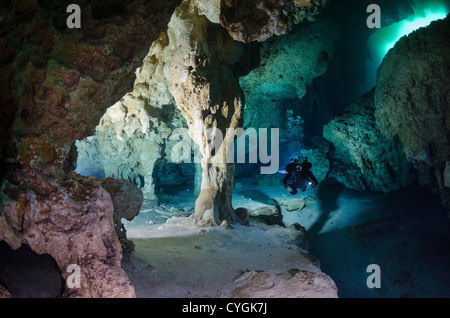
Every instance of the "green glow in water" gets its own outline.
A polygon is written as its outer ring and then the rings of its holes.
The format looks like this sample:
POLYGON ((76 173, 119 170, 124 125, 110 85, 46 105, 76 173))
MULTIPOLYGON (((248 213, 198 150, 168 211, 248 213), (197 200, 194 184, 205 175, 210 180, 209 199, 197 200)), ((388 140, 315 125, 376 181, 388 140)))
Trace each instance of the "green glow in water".
POLYGON ((449 11, 447 7, 443 4, 438 2, 432 2, 434 3, 429 3, 425 6, 414 7, 415 14, 409 18, 380 29, 375 32, 369 39, 368 45, 372 52, 376 54, 373 58, 378 59, 382 59, 401 37, 409 34, 415 30, 428 25, 433 21, 440 19, 444 19, 447 15, 449 11))

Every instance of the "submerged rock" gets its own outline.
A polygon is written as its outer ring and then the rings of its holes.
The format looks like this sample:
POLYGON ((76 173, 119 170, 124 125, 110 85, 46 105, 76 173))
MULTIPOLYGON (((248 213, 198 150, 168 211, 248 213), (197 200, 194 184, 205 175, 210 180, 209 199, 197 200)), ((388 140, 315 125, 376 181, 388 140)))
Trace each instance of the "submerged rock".
POLYGON ((280 209, 279 205, 266 205, 268 206, 264 206, 253 209, 248 209, 247 211, 249 218, 262 222, 269 225, 273 225, 275 224, 279 225, 283 225, 282 222, 283 216, 280 209))
POLYGON ((411 181, 410 166, 402 151, 402 145, 396 140, 391 141, 385 138, 377 127, 375 119, 374 90, 363 96, 356 102, 344 110, 343 114, 331 120, 323 129, 323 137, 334 144, 334 152, 332 156, 334 160, 332 170, 330 174, 350 189, 390 192, 406 185, 411 181))
POLYGON ((312 148, 310 149, 302 149, 300 152, 303 158, 307 157, 312 166, 311 170, 314 175, 319 183, 326 179, 330 170, 330 163, 327 157, 327 153, 318 148, 312 148))
MULTIPOLYGON (((295 104, 289 100, 297 100, 305 96, 308 86, 314 78, 321 76, 327 71, 328 60, 332 57, 335 42, 339 35, 339 29, 334 26, 333 22, 325 19, 319 19, 312 23, 306 23, 293 29, 290 33, 279 37, 273 37, 260 44, 260 64, 247 75, 240 78, 240 83, 245 93, 245 99, 244 128, 251 127, 255 128, 264 127, 277 127, 281 128, 280 137, 285 135, 287 139, 294 139, 302 136, 292 136, 292 130, 286 117, 288 109, 295 109, 295 104)), ((304 145, 296 145, 300 148, 304 145)))
POLYGON ((446 164, 450 159, 450 123, 448 114, 450 114, 450 92, 449 88, 450 64, 450 16, 445 19, 432 22, 427 28, 420 28, 406 37, 401 38, 387 54, 378 70, 375 97, 375 114, 376 122, 383 136, 391 141, 398 139, 403 146, 404 154, 418 172, 419 182, 439 192, 443 203, 450 210, 450 188, 444 185, 446 164))
POLYGON ((337 298, 337 287, 331 278, 323 273, 319 273, 306 270, 293 269, 277 274, 273 274, 266 272, 259 272, 254 270, 245 272, 234 279, 234 282, 237 288, 232 292, 231 297, 238 298, 337 298))
POLYGON ((284 206, 288 212, 301 210, 305 208, 309 202, 310 203, 317 201, 316 200, 316 199, 310 196, 305 196, 301 195, 303 196, 288 199, 284 199, 279 202, 280 206, 284 206))
POLYGON ((80 280, 80 288, 69 288, 67 285, 62 296, 67 297, 135 297, 135 292, 126 274, 121 267, 122 249, 116 234, 113 219, 114 209, 111 197, 96 181, 91 178, 74 175, 73 177, 58 181, 53 184, 41 178, 40 183, 43 188, 51 189, 50 194, 38 193, 29 190, 25 192, 24 185, 18 186, 7 184, 3 192, 7 195, 3 203, 0 221, 0 238, 8 243, 14 249, 20 248, 21 244, 27 244, 36 254, 47 254, 53 257, 59 268, 64 279, 68 279, 73 270, 68 271, 70 265, 79 266, 80 280))

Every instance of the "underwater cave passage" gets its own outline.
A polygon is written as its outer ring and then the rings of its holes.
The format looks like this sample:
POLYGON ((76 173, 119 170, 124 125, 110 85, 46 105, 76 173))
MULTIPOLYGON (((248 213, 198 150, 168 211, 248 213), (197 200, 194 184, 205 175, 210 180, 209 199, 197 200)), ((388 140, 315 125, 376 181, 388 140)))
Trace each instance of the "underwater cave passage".
MULTIPOLYGON (((405 162, 403 144, 392 145, 384 139, 375 120, 374 87, 379 66, 398 39, 420 26, 425 26, 432 20, 443 18, 449 12, 443 9, 436 16, 418 5, 413 16, 376 31, 364 30, 351 36, 349 30, 336 32, 337 43, 326 46, 323 40, 314 35, 314 30, 336 30, 329 25, 335 23, 333 10, 324 11, 315 22, 295 27, 290 34, 271 39, 260 45, 262 62, 256 71, 240 78, 240 84, 245 94, 244 128, 276 127, 280 129, 280 171, 293 158, 308 157, 313 165, 311 170, 319 180, 318 186, 293 195, 283 186, 283 175, 278 173, 262 175, 258 164, 237 164, 234 171, 233 207, 261 213, 277 211, 282 215, 264 216, 264 222, 285 227, 298 224, 304 227, 309 237, 310 252, 320 260, 322 270, 332 277, 338 287, 340 297, 449 297, 450 283, 446 270, 450 264, 447 251, 450 244, 445 208, 439 204, 440 198, 427 188, 415 186, 417 175, 409 174, 411 162, 405 162), (378 264, 382 270, 382 289, 369 289, 366 284, 368 264, 378 264), (426 24, 420 17, 426 17, 426 24)), ((77 142, 78 155, 77 173, 102 179, 109 177, 126 179, 144 192, 144 202, 138 215, 131 221, 123 220, 127 235, 136 244, 137 266, 146 278, 161 288, 159 296, 179 296, 171 283, 186 282, 187 252, 195 268, 195 254, 202 254, 204 267, 214 267, 208 258, 209 253, 233 252, 235 242, 228 237, 204 241, 200 230, 192 236, 157 237, 157 228, 173 217, 192 215, 201 182, 201 165, 192 163, 172 163, 169 157, 172 140, 165 130, 152 130, 157 122, 162 127, 185 127, 186 123, 174 104, 161 106, 167 114, 163 116, 157 111, 147 116, 147 104, 134 96, 120 101, 137 113, 129 116, 113 105, 105 117, 109 127, 101 122, 96 135, 77 142), (168 254, 160 253, 158 261, 153 257, 164 242, 168 254), (164 273, 166 281, 160 279, 159 273, 164 273), (165 141, 157 144, 155 136, 165 141), (124 116, 115 121, 117 114, 124 116)), ((132 265, 128 272, 138 290, 138 296, 154 296, 132 265)), ((196 287, 187 286, 183 296, 203 296, 201 282, 196 287)), ((428 149, 429 155, 434 158, 439 151, 433 146, 428 149)), ((233 268, 230 276, 238 274, 238 268, 233 268)), ((244 148, 249 155, 251 145, 244 148)))

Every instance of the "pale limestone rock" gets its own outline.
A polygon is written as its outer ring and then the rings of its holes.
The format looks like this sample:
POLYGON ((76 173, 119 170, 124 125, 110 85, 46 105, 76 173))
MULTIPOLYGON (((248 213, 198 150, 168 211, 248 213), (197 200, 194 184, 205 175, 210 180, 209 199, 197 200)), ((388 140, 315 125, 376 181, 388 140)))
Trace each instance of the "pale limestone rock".
POLYGON ((316 201, 314 197, 308 196, 303 196, 302 194, 302 196, 294 198, 280 200, 279 204, 280 206, 284 206, 288 212, 296 211, 304 209, 307 205, 307 204, 312 203, 316 201))
POLYGON ((108 178, 97 182, 110 194, 112 201, 114 210, 113 219, 116 234, 121 244, 123 257, 127 259, 134 253, 134 243, 126 238, 126 230, 122 222, 122 218, 124 218, 128 221, 132 221, 139 213, 144 199, 143 194, 135 185, 131 184, 125 180, 108 178))
POLYGON ((247 213, 248 217, 252 218, 255 220, 260 221, 266 224, 271 225, 283 225, 282 222, 283 216, 279 205, 264 205, 264 206, 247 210, 247 213))
POLYGON ((328 276, 320 271, 316 272, 305 270, 292 269, 278 274, 272 274, 267 272, 247 271, 235 278, 234 282, 237 288, 233 292, 231 297, 236 298, 337 298, 337 288, 333 280, 328 276))
MULTIPOLYGON (((152 44, 142 66, 137 69, 133 91, 127 94, 119 101, 108 109, 97 127, 95 135, 77 143, 78 148, 81 155, 78 160, 79 166, 79 172, 93 170, 89 165, 94 165, 101 175, 108 177, 124 178, 138 185, 142 190, 146 198, 156 200, 153 178, 153 171, 158 160, 160 165, 175 161, 172 157, 172 148, 178 141, 170 138, 174 128, 181 128, 186 127, 186 121, 176 107, 170 89, 169 75, 172 58, 178 49, 176 36, 182 38, 190 32, 189 25, 177 24, 176 19, 172 19, 167 32, 162 32, 158 39, 152 44)), ((219 17, 219 1, 192 0, 187 2, 193 16, 204 20, 203 15, 212 22, 218 23, 219 17)))
POLYGON ((163 32, 150 48, 148 53, 143 62, 142 66, 137 69, 133 91, 127 94, 107 110, 96 129, 95 135, 77 143, 81 156, 78 160, 79 164, 89 165, 93 162, 97 162, 98 169, 102 171, 105 177, 124 178, 138 185, 148 199, 156 199, 152 174, 157 160, 164 158, 170 159, 167 155, 170 151, 170 147, 165 147, 171 133, 170 126, 181 127, 186 124, 175 107, 173 98, 169 90, 169 83, 166 75, 174 49, 174 45, 169 45, 167 34, 163 32), (171 122, 166 119, 166 113, 170 114, 171 122), (161 153, 164 148, 166 153, 161 153))
POLYGON ((217 24, 220 23, 220 0, 196 0, 192 3, 193 7, 198 9, 198 14, 206 16, 208 19, 210 21, 217 24))
POLYGON ((168 75, 171 85, 170 89, 178 107, 187 121, 190 136, 200 148, 202 156, 202 181, 200 194, 196 202, 195 219, 198 226, 218 225, 225 220, 229 223, 235 223, 237 219, 232 206, 231 200, 234 175, 234 164, 225 162, 227 154, 234 141, 234 132, 227 131, 227 128, 241 128, 242 121, 243 95, 236 77, 233 73, 239 72, 239 67, 246 69, 246 65, 237 66, 243 53, 240 44, 234 42, 223 28, 196 14, 195 2, 185 1, 174 12, 167 31, 169 42, 177 46, 171 61, 168 75), (213 135, 218 131, 224 137, 213 157, 209 141, 211 133, 208 129, 217 129, 213 135))

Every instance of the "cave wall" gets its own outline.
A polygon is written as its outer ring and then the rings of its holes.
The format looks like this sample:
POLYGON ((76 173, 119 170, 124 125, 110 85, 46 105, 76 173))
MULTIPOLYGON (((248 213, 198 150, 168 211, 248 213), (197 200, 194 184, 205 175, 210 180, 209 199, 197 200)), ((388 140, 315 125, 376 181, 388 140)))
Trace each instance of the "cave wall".
POLYGON ((426 28, 421 28, 398 41, 393 49, 388 52, 377 73, 377 84, 375 94, 375 116, 377 125, 384 137, 391 141, 397 138, 403 145, 404 155, 417 171, 420 184, 428 186, 440 194, 442 203, 450 209, 450 188, 445 183, 446 173, 450 156, 450 89, 448 84, 450 79, 450 19, 447 15, 446 19, 433 22, 426 28))
POLYGON ((77 153, 74 141, 91 135, 107 107, 115 102, 131 88, 134 70, 141 63, 150 45, 167 22, 176 5, 176 1, 138 1, 114 3, 79 1, 82 14, 82 28, 69 30, 66 26, 68 1, 2 1, 0 25, 1 46, 0 71, 1 94, 0 109, 2 121, 1 160, 2 174, 0 214, 0 238, 16 249, 23 243, 39 254, 47 253, 55 259, 65 280, 69 274, 65 271, 70 263, 81 267, 81 289, 64 289, 65 297, 135 297, 134 289, 120 265, 122 248, 115 232, 113 201, 110 194, 95 180, 74 174, 77 153))
MULTIPOLYGON (((150 49, 141 67, 137 70, 134 89, 114 105, 109 108, 97 127, 94 135, 77 142, 78 156, 77 171, 86 175, 104 177, 118 177, 126 179, 140 187, 148 199, 157 200, 155 185, 184 184, 194 179, 195 169, 194 164, 174 164, 170 154, 178 139, 171 139, 173 130, 177 128, 187 128, 188 124, 182 115, 169 90, 167 75, 167 67, 174 55, 174 48, 169 42, 167 32, 163 32, 150 49)), ((320 32, 328 34, 328 24, 319 27, 304 29, 301 41, 299 34, 285 38, 277 38, 264 43, 263 62, 256 72, 252 73, 239 82, 246 93, 244 127, 280 127, 282 108, 276 103, 269 106, 268 100, 284 95, 292 96, 303 95, 305 91, 305 84, 313 77, 322 74, 326 67, 327 55, 322 44, 317 44, 317 49, 309 53, 311 38, 318 43, 321 39, 311 34, 320 32), (272 74, 277 67, 285 75, 284 79, 280 80, 278 73, 272 74), (267 106, 255 112, 262 99, 267 106), (292 43, 293 47, 277 58, 277 53, 284 52, 292 43), (302 59, 298 58, 297 54, 302 54, 302 59), (263 76, 270 76, 262 81, 263 76)), ((216 31, 208 31, 217 33, 219 23, 225 28, 233 39, 243 42, 254 41, 245 47, 251 51, 251 60, 245 63, 254 63, 258 61, 259 45, 255 43, 290 31, 293 25, 306 21, 313 21, 323 3, 306 1, 250 1, 240 5, 239 10, 233 10, 239 3, 231 1, 196 1, 192 4, 197 8, 200 16, 205 16, 212 24, 217 24, 216 31), (283 13, 284 8, 289 9, 283 13)), ((242 175, 250 171, 247 165, 238 165, 238 174, 242 175)), ((286 131, 281 138, 289 139, 290 133, 286 131)), ((210 51, 218 44, 209 42, 210 51)), ((329 40, 327 50, 331 50, 329 40)), ((284 130, 290 127, 283 125, 284 130)))
MULTIPOLYGON (((316 21, 294 26, 292 32, 282 36, 269 39, 261 44, 260 51, 260 64, 246 76, 241 78, 240 82, 245 94, 246 100, 244 122, 244 128, 273 127, 287 129, 287 120, 286 116, 287 110, 294 110, 293 115, 298 115, 297 109, 293 107, 289 100, 302 98, 306 93, 307 85, 316 77, 323 75, 327 69, 328 60, 332 55, 333 49, 340 28, 334 26, 327 20, 317 18, 316 21)), ((288 140, 291 134, 287 132, 288 140)))
MULTIPOLYGON (((181 164, 175 163, 171 157, 173 146, 179 141, 172 134, 176 128, 188 128, 188 124, 177 105, 170 91, 170 82, 167 78, 168 66, 176 53, 173 45, 169 39, 169 31, 165 30, 153 44, 141 66, 136 72, 136 79, 133 90, 125 95, 122 99, 108 109, 97 127, 94 135, 82 140, 77 141, 78 155, 77 171, 85 175, 104 177, 118 177, 126 179, 140 187, 148 199, 158 200, 154 186, 181 184, 194 181, 195 167, 194 163, 181 164)), ((267 2, 255 1, 246 3, 247 9, 231 10, 238 3, 222 1, 193 1, 192 4, 198 11, 199 16, 205 16, 210 23, 207 44, 210 52, 218 46, 217 40, 211 41, 214 37, 222 38, 220 24, 225 27, 231 37, 239 41, 262 40, 279 33, 275 30, 282 29, 287 33, 293 24, 312 19, 317 14, 319 5, 308 1, 294 4, 289 1, 277 1, 267 2), (257 5, 261 12, 262 20, 254 21, 254 11, 257 5), (278 15, 285 6, 292 8, 291 13, 278 15), (256 26, 262 23, 268 23, 263 29, 256 26), (240 18, 245 25, 237 28, 240 18), (247 38, 248 34, 254 34, 254 38, 247 38), (230 20, 235 21, 229 26, 230 20)), ((243 64, 253 63, 258 60, 258 45, 254 42, 246 45, 246 50, 250 50, 251 59, 243 64)), ((292 72, 286 85, 290 91, 296 85, 297 76, 292 72)), ((238 173, 249 173, 248 167, 238 167, 238 173)), ((181 32, 187 26, 180 26, 177 32, 181 32)), ((296 63, 303 71, 307 69, 301 67, 301 63, 296 63)), ((240 65, 242 69, 253 66, 240 65)), ((221 54, 236 54, 230 51, 221 54)), ((284 64, 284 69, 289 68, 289 64, 284 64)), ((253 123, 255 128, 260 123, 253 123)), ((313 55, 314 63, 317 57, 313 55)), ((183 31, 188 36, 188 31, 183 31)), ((279 47, 288 42, 283 42, 279 47)), ((193 148, 198 146, 193 144, 193 148)))
POLYGON ((398 189, 411 183, 413 178, 411 168, 403 152, 403 146, 399 140, 389 140, 384 137, 377 126, 375 118, 375 111, 374 88, 351 105, 345 109, 342 114, 334 118, 323 127, 323 137, 333 144, 333 149, 329 154, 332 161, 332 166, 330 176, 343 184, 348 188, 363 191, 378 191, 389 192, 398 189))
MULTIPOLYGON (((367 39, 377 30, 366 28, 366 20, 369 14, 365 8, 374 1, 367 0, 359 1, 345 0, 343 1, 328 1, 326 5, 315 18, 317 23, 326 24, 331 30, 327 31, 333 34, 334 40, 332 49, 329 53, 326 67, 323 73, 305 83, 305 94, 298 97, 302 98, 289 98, 281 102, 279 107, 287 106, 298 111, 295 113, 304 119, 305 142, 308 143, 309 139, 315 136, 321 136, 323 126, 362 96, 376 85, 376 68, 373 64, 373 58, 367 46, 367 39)), ((381 26, 385 27, 406 18, 413 13, 413 6, 416 1, 392 0, 376 1, 381 9, 381 26)), ((322 35, 316 34, 317 38, 325 40, 322 35)))
POLYGON ((432 22, 427 28, 421 28, 400 39, 385 57, 377 72, 376 88, 364 95, 324 126, 322 136, 333 144, 332 150, 329 154, 332 164, 331 175, 349 188, 360 190, 381 191, 388 192, 413 183, 427 186, 435 192, 440 194, 442 204, 449 207, 448 167, 449 163, 449 135, 450 93, 448 85, 450 73, 449 52, 449 18, 432 22))
MULTIPOLYGON (((248 2, 238 10, 232 10, 237 3, 232 1, 195 2, 195 6, 202 16, 206 14, 210 22, 224 26, 234 40, 245 42, 252 41, 252 49, 260 51, 252 58, 259 63, 248 75, 240 77, 239 81, 245 95, 243 128, 280 127, 280 136, 282 161, 291 156, 307 151, 319 154, 317 146, 310 141, 313 136, 322 134, 322 126, 339 113, 362 94, 373 87, 371 81, 364 83, 367 76, 365 66, 369 53, 365 47, 367 38, 374 30, 358 27, 365 24, 367 2, 356 3, 349 1, 340 2, 280 1, 270 1, 266 3, 257 0, 248 2)), ((138 185, 144 192, 147 198, 156 200, 155 186, 192 183, 195 172, 194 164, 172 164, 171 151, 176 141, 170 139, 172 129, 189 127, 169 91, 169 85, 164 70, 173 53, 167 44, 167 36, 164 32, 158 41, 154 43, 141 67, 136 73, 136 81, 134 89, 108 110, 96 130, 95 135, 77 142, 79 152, 78 169, 82 174, 124 178, 138 185)), ((383 26, 405 17, 411 11, 411 1, 394 4, 382 3, 382 12, 383 26)), ((317 167, 325 177, 329 165, 324 153, 320 153, 317 167)), ((255 166, 237 164, 237 176, 247 176, 255 166)))

